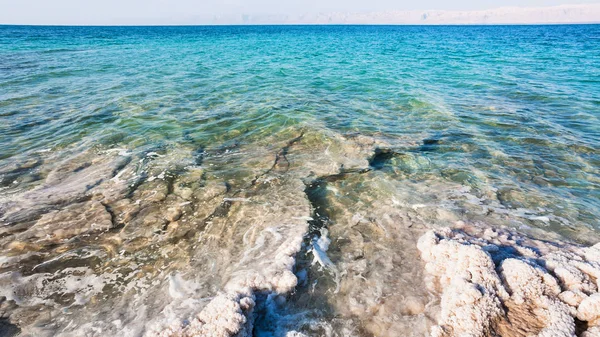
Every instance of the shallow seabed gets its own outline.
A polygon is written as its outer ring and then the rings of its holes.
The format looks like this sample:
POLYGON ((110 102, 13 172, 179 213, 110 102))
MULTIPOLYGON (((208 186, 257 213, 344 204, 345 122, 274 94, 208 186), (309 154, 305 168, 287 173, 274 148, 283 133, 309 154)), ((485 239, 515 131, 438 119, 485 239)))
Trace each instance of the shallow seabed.
POLYGON ((433 27, 97 27, 0 27, 0 335, 56 336, 600 336, 600 234, 600 43, 600 26, 433 27))

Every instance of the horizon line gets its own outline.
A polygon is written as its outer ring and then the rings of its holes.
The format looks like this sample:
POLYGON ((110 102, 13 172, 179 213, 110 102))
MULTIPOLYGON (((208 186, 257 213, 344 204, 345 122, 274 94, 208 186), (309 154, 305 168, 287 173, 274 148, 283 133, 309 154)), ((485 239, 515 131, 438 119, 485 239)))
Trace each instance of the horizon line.
POLYGON ((121 27, 225 27, 232 26, 243 27, 294 26, 298 27, 307 26, 412 26, 416 27, 439 26, 565 26, 588 25, 600 25, 600 19, 599 21, 581 22, 561 22, 505 23, 429 23, 425 24, 409 23, 227 23, 221 24, 217 23, 213 24, 120 24, 19 24, 7 23, 9 24, 0 23, 0 27, 95 27, 112 27, 116 28, 121 27))

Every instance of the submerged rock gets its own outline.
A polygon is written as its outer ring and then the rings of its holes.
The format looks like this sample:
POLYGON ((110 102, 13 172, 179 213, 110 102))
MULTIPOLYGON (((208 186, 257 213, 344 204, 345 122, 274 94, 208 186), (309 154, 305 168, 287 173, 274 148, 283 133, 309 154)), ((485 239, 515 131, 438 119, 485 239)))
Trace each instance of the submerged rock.
POLYGON ((32 220, 49 210, 86 200, 96 195, 101 195, 109 190, 113 193, 125 189, 128 183, 123 183, 121 187, 115 186, 108 188, 106 184, 115 185, 110 180, 131 161, 131 156, 109 155, 98 156, 91 151, 75 157, 67 159, 59 163, 48 173, 44 183, 22 194, 13 196, 0 206, 0 220, 6 223, 11 224, 32 220))
POLYGON ((78 203, 70 205, 60 210, 50 212, 43 215, 32 227, 21 233, 15 235, 15 240, 22 241, 32 241, 37 243, 50 244, 56 244, 82 234, 107 231, 113 227, 112 216, 103 204, 97 201, 87 201, 89 202, 78 203))

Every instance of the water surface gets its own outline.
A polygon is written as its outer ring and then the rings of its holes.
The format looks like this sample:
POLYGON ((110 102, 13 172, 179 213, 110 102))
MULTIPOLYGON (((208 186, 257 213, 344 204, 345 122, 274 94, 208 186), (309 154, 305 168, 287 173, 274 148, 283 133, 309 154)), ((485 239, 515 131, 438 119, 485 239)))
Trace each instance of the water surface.
POLYGON ((598 242, 600 202, 600 28, 597 24, 560 26, 239 26, 217 27, 46 27, 0 26, 0 162, 1 272, 3 328, 29 335, 144 335, 187 322, 218 294, 249 278, 258 280, 251 288, 257 305, 252 314, 255 336, 282 336, 295 332, 311 335, 397 335, 410 327, 416 336, 424 336, 435 323, 439 307, 435 294, 422 287, 423 270, 415 242, 428 229, 464 223, 506 226, 549 239, 560 239, 588 245, 598 242))

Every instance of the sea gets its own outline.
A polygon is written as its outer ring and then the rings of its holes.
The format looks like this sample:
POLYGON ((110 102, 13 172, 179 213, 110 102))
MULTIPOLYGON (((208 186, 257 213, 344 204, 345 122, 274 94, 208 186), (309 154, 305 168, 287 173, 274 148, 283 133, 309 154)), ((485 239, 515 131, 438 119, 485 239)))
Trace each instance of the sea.
POLYGON ((126 27, 0 26, 0 328, 2 336, 424 336, 459 336, 450 326, 442 281, 426 286, 433 275, 417 243, 426 232, 474 228, 511 233, 557 246, 590 247, 600 242, 600 25, 410 26, 292 25, 288 26, 178 26, 126 27))

